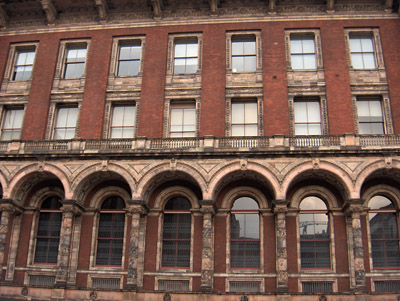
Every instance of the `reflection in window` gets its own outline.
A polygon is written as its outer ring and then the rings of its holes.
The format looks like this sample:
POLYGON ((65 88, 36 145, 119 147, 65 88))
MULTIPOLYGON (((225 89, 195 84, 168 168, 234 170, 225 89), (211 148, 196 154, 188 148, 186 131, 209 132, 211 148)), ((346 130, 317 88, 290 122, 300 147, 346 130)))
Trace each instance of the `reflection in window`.
POLYGON ((53 264, 57 263, 62 217, 62 214, 60 210, 61 206, 60 199, 59 197, 54 196, 46 199, 42 204, 40 210, 38 227, 36 237, 36 245, 34 263, 49 263, 53 264))
POLYGON ((260 259, 260 237, 259 208, 257 202, 251 198, 247 197, 240 197, 234 202, 231 213, 231 235, 230 239, 231 247, 231 268, 258 268, 260 259))
POLYGON ((163 227, 162 266, 167 267, 188 268, 190 265, 190 253, 191 231, 191 216, 190 212, 191 206, 189 200, 183 197, 174 197, 168 201, 165 207, 163 227))
POLYGON ((329 232, 329 219, 325 203, 318 197, 311 196, 303 199, 300 204, 299 226, 300 236, 301 267, 305 269, 313 269, 330 268, 330 255, 329 232))
POLYGON ((375 69, 376 67, 375 61, 374 50, 373 40, 371 36, 350 36, 349 38, 350 44, 350 48, 352 65, 354 69, 375 69))
POLYGON ((1 139, 2 140, 8 140, 19 139, 21 135, 22 126, 24 113, 24 109, 20 108, 22 109, 9 109, 5 110, 4 116, 4 120, 2 124, 1 139))
POLYGON ((122 105, 113 107, 113 110, 111 126, 111 138, 134 138, 135 128, 136 110, 136 106, 132 105, 128 105, 124 106, 122 105))
POLYGON ((255 37, 242 37, 232 37, 232 72, 256 72, 256 44, 255 37))
POLYGON ((232 136, 258 136, 258 121, 257 102, 253 101, 246 101, 242 102, 234 101, 232 103, 232 136))
POLYGON ((316 63, 315 46, 314 37, 296 36, 291 36, 290 41, 291 61, 291 65, 293 70, 312 70, 316 69, 316 63))
POLYGON ((77 123, 78 107, 59 107, 54 132, 54 139, 59 140, 71 139, 75 137, 76 125, 77 123))
POLYGON ((396 210, 391 200, 386 197, 381 195, 377 195, 372 198, 369 203, 370 210, 369 213, 369 217, 370 233, 373 265, 375 268, 394 267, 400 267, 399 237, 398 232, 398 227, 396 215, 396 210))
POLYGON ((359 126, 359 134, 384 134, 384 125, 382 107, 380 100, 357 100, 357 106, 359 126))
POLYGON ((97 241, 96 265, 107 265, 112 266, 116 265, 120 266, 122 263, 122 258, 124 234, 125 215, 123 210, 125 206, 124 200, 120 197, 114 196, 108 198, 103 202, 100 213, 97 241))
POLYGON ((79 78, 83 76, 86 57, 86 50, 87 52, 86 45, 84 46, 80 46, 68 47, 66 55, 65 64, 64 78, 67 79, 79 78))
POLYGON ((175 41, 174 62, 174 74, 189 74, 197 72, 198 64, 198 44, 197 40, 193 41, 175 41))
POLYGON ((18 50, 14 68, 14 73, 12 79, 16 81, 21 80, 29 80, 31 77, 35 55, 35 49, 31 49, 29 50, 18 50))
POLYGON ((321 135, 321 120, 320 105, 319 101, 294 101, 295 121, 295 135, 321 135))
POLYGON ((136 43, 133 42, 121 44, 119 48, 118 67, 118 76, 136 76, 139 72, 140 61, 141 53, 141 46, 140 41, 136 43))

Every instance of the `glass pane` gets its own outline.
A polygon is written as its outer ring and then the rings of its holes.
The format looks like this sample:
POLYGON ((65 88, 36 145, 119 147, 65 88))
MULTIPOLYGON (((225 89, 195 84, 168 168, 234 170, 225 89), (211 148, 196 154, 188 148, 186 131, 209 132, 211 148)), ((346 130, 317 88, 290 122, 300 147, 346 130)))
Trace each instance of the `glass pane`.
POLYGON ((362 54, 360 53, 352 53, 351 55, 352 65, 354 69, 364 69, 363 59, 362 58, 362 54))
POLYGON ((314 242, 310 241, 311 242, 302 241, 301 243, 300 241, 301 261, 301 267, 304 268, 314 268, 315 266, 315 255, 314 242))
POLYGON ((308 54, 303 56, 304 62, 304 69, 309 69, 313 70, 316 69, 316 62, 315 55, 313 54, 308 54))
POLYGON ((244 51, 243 46, 244 48, 243 42, 237 41, 232 41, 232 55, 243 55, 244 53, 244 51))
POLYGON ((86 57, 86 49, 79 49, 77 53, 77 61, 82 62, 84 62, 86 57))
POLYGON ((109 263, 110 245, 110 241, 108 240, 98 240, 97 250, 96 259, 96 264, 99 265, 108 265, 109 263))
POLYGON ((122 259, 123 244, 123 240, 113 240, 111 241, 110 260, 110 265, 121 265, 122 259))
POLYGON ((175 44, 175 58, 182 58, 186 57, 186 44, 175 44))
POLYGON ((231 240, 241 240, 245 238, 245 219, 244 214, 232 214, 231 217, 231 240))
POLYGON ((196 43, 190 43, 188 44, 187 45, 187 52, 186 56, 189 57, 197 57, 198 55, 198 44, 196 43))
POLYGON ((257 123, 257 103, 254 102, 254 103, 247 102, 244 104, 245 108, 245 115, 244 117, 245 123, 257 123))
POLYGON ((232 57, 232 72, 243 72, 244 70, 244 57, 232 57))
POLYGON ((27 55, 25 64, 28 65, 32 65, 34 61, 35 53, 34 51, 30 52, 27 52, 27 55))
POLYGON ((371 117, 373 118, 373 121, 381 121, 383 120, 382 115, 382 109, 381 102, 379 101, 370 101, 368 102, 369 104, 371 117))
POLYGON ((120 57, 118 57, 122 60, 130 59, 130 46, 120 46, 120 57))
POLYGON ((258 134, 258 126, 256 125, 245 125, 245 136, 257 136, 258 134))
POLYGON ((182 127, 183 119, 183 109, 172 109, 171 112, 171 120, 170 122, 171 126, 171 130, 173 126, 174 127, 179 126, 180 129, 182 127))
POLYGON ((252 72, 256 71, 256 57, 254 56, 247 56, 249 57, 244 57, 245 70, 244 71, 248 72, 252 72))
POLYGON ((302 42, 302 40, 300 39, 291 38, 290 43, 291 53, 303 53, 302 42))
POLYGON ((186 73, 196 73, 197 69, 197 65, 198 63, 197 58, 192 58, 194 59, 186 59, 186 73))
POLYGON ((123 129, 121 128, 112 128, 111 133, 111 138, 123 138, 123 129))
POLYGON ((245 266, 249 268, 255 268, 259 267, 259 261, 260 253, 259 242, 252 241, 250 242, 245 242, 245 255, 244 259, 245 263, 245 266))
POLYGON ((315 249, 316 262, 315 267, 318 268, 329 268, 330 266, 330 254, 329 241, 317 241, 319 242, 315 242, 315 246, 316 250, 315 249))
POLYGON ((369 103, 368 101, 357 101, 357 104, 358 118, 367 116, 368 117, 370 116, 369 103))
POLYGON ((372 123, 371 126, 371 134, 384 134, 384 130, 383 123, 372 123))
POLYGON ((162 254, 162 266, 169 266, 173 267, 176 266, 176 242, 174 241, 163 241, 162 254))
POLYGON ((131 46, 130 49, 131 47, 130 51, 130 55, 131 59, 134 59, 139 60, 141 56, 141 46, 139 45, 135 45, 137 46, 131 46))
POLYGON ((130 73, 131 61, 121 61, 119 62, 118 71, 118 76, 127 76, 131 75, 130 73))
POLYGON ((372 134, 372 130, 371 125, 370 123, 360 123, 359 126, 359 133, 362 134, 372 134))
POLYGON ((317 197, 311 196, 303 199, 300 204, 300 209, 303 210, 326 210, 327 208, 325 202, 321 199, 317 197))
POLYGON ((185 73, 185 69, 186 59, 175 59, 174 62, 174 74, 181 74, 185 73))
POLYGON ((361 43, 362 51, 365 52, 371 52, 375 51, 373 49, 373 45, 372 38, 368 37, 365 37, 361 39, 361 43))
POLYGON ((136 107, 134 106, 125 106, 124 109, 124 126, 134 126, 135 119, 135 115, 136 107))
POLYGON ((240 241, 231 241, 231 266, 234 268, 240 268, 245 267, 244 256, 245 247, 245 243, 240 241))
POLYGON ((134 128, 132 127, 126 127, 122 129, 122 137, 120 138, 133 138, 134 136, 134 128))
POLYGON ((244 49, 244 54, 247 55, 256 55, 256 42, 254 41, 247 41, 246 43, 245 41, 243 45, 244 49))
POLYGON ((177 262, 176 266, 179 267, 188 267, 190 264, 190 241, 178 241, 177 244, 177 262))
POLYGON ((17 65, 25 65, 26 60, 27 56, 27 53, 25 52, 21 52, 19 53, 18 54, 16 64, 17 65))
POLYGON ((243 136, 245 135, 244 126, 242 125, 232 125, 232 136, 243 136))
POLYGON ((308 135, 321 135, 321 128, 320 124, 308 124, 308 135))
POLYGON ((76 49, 69 49, 67 52, 67 62, 74 62, 76 61, 77 53, 78 55, 78 50, 76 49))
POLYGON ((189 214, 177 214, 178 221, 177 228, 178 233, 177 234, 177 238, 180 239, 185 239, 190 240, 191 234, 191 215, 189 214))
POLYGON ((365 53, 363 54, 363 58, 364 68, 367 69, 375 69, 376 67, 375 62, 375 58, 373 53, 365 53))
POLYGON ((259 239, 260 236, 259 231, 259 218, 258 214, 245 214, 246 224, 246 233, 245 238, 248 239, 256 240, 259 239))
POLYGON ((67 122, 69 108, 61 108, 58 110, 58 114, 56 123, 56 127, 62 127, 66 126, 67 122))
POLYGON ((298 123, 304 123, 308 122, 307 113, 307 102, 294 102, 295 118, 295 122, 298 123))
POLYGON ((54 239, 49 239, 49 244, 47 260, 48 263, 57 263, 58 252, 59 246, 59 241, 58 237, 57 239, 52 238, 54 239))
POLYGON ((304 55, 291 55, 291 65, 292 69, 296 70, 300 70, 304 69, 303 56, 304 55))
POLYGON ((117 106, 113 108, 112 126, 122 126, 124 122, 124 107, 122 106, 117 106))
POLYGON ((238 123, 242 123, 242 124, 246 121, 244 120, 245 104, 243 103, 239 103, 236 102, 232 103, 232 123, 234 124, 238 123))
POLYGON ((310 38, 304 38, 303 41, 303 52, 306 53, 315 53, 315 50, 314 39, 310 38))
POLYGON ((369 205, 368 206, 372 209, 384 209, 395 208, 391 200, 384 196, 378 195, 376 196, 375 196, 369 201, 369 205))
POLYGON ((183 197, 172 197, 167 203, 165 207, 165 210, 189 210, 191 209, 191 205, 189 200, 183 197))
POLYGON ((295 134, 298 135, 308 135, 308 128, 307 124, 296 124, 295 127, 295 134))
POLYGON ((66 124, 67 127, 75 127, 76 125, 78 110, 78 108, 68 108, 68 116, 66 124))
POLYGON ((308 116, 308 122, 320 122, 320 106, 319 102, 313 101, 315 102, 307 102, 308 116))
POLYGON ((361 44, 361 40, 358 38, 354 38, 354 37, 349 39, 350 43, 350 46, 351 52, 362 52, 361 44))
POLYGON ((232 210, 258 210, 259 208, 258 203, 253 199, 249 197, 239 197, 234 203, 232 207, 232 210))

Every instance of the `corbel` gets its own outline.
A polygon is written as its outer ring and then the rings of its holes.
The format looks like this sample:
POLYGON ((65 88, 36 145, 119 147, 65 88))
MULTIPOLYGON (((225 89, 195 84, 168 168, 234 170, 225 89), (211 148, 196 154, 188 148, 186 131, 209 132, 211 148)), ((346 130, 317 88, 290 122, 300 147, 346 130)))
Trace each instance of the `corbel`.
POLYGON ((385 12, 390 13, 392 12, 393 8, 393 0, 386 0, 385 3, 385 12))
POLYGON ((5 3, 1 3, 0 6, 0 27, 5 27, 7 22, 9 18, 4 8, 5 3))
POLYGON ((267 0, 268 2, 268 13, 271 14, 275 14, 276 12, 276 0, 267 0))
POLYGON ((52 4, 51 0, 41 0, 42 7, 45 12, 48 24, 49 25, 54 25, 57 16, 57 12, 55 8, 53 2, 52 4))
POLYGON ((154 18, 157 19, 161 19, 162 7, 162 0, 151 0, 152 8, 153 8, 154 18))
POLYGON ((335 9, 335 0, 327 0, 327 13, 334 13, 335 9))
POLYGON ((107 1, 108 0, 95 0, 95 5, 97 6, 98 10, 99 17, 100 21, 105 21, 107 17, 108 8, 107 1))
POLYGON ((209 0, 211 15, 212 16, 217 16, 218 14, 218 6, 220 1, 218 0, 209 0))

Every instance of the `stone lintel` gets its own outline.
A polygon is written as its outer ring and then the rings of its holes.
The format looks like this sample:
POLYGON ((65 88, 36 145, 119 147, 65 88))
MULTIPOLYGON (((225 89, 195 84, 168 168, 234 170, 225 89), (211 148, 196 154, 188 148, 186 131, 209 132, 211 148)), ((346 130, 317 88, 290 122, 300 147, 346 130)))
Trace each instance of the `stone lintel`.
POLYGON ((49 25, 54 25, 57 17, 57 12, 51 0, 41 0, 42 7, 45 12, 48 24, 49 25))
POLYGON ((99 17, 100 21, 105 21, 107 17, 108 8, 107 1, 108 0, 95 0, 95 3, 98 9, 99 17))

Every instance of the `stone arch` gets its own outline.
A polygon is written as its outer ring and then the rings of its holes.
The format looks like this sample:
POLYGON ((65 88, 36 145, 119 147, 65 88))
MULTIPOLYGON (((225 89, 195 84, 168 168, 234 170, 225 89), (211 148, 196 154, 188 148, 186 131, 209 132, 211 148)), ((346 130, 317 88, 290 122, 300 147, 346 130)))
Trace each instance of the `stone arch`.
POLYGON ((162 163, 154 167, 146 172, 141 178, 138 182, 136 194, 136 199, 145 200, 147 195, 151 189, 150 190, 151 185, 155 182, 157 178, 166 173, 170 173, 177 176, 180 175, 184 175, 190 181, 200 188, 203 197, 207 190, 206 181, 199 171, 192 167, 186 164, 178 162, 175 167, 174 165, 172 168, 170 162, 166 163, 162 163))
POLYGON ((31 207, 40 208, 41 204, 47 197, 52 196, 57 196, 61 198, 61 200, 64 196, 64 193, 60 188, 51 186, 50 187, 46 187, 41 189, 34 193, 34 194, 30 200, 29 205, 31 207))
POLYGON ((366 166, 359 172, 355 181, 355 191, 361 196, 363 184, 374 174, 381 172, 382 173, 389 173, 393 175, 393 179, 395 179, 394 175, 398 173, 397 180, 400 184, 400 161, 396 160, 378 160, 366 166))
POLYGON ((369 202, 371 198, 377 195, 382 195, 390 199, 394 204, 397 210, 398 209, 400 208, 400 190, 396 188, 389 185, 381 184, 378 185, 375 185, 370 187, 363 193, 361 197, 363 198, 365 207, 369 207, 369 202))
POLYGON ((314 185, 308 185, 310 186, 305 186, 297 190, 294 194, 292 198, 290 206, 295 208, 299 208, 300 206, 301 201, 305 198, 309 196, 315 196, 319 198, 326 204, 328 210, 329 209, 340 207, 339 206, 335 196, 334 195, 330 190, 320 186, 314 185))
POLYGON ((199 207, 199 203, 198 203, 196 195, 189 189, 185 187, 181 186, 173 186, 164 190, 157 196, 154 207, 156 209, 163 210, 164 207, 168 200, 175 196, 182 196, 189 200, 192 209, 198 209, 199 207))
POLYGON ((112 163, 106 165, 100 164, 102 163, 97 163, 83 170, 74 178, 71 186, 73 194, 71 198, 81 201, 83 200, 82 195, 86 194, 85 193, 85 186, 95 175, 99 173, 112 174, 116 175, 125 181, 128 185, 132 194, 136 189, 136 181, 127 170, 119 165, 112 163))
POLYGON ((353 185, 352 179, 348 173, 338 166, 332 163, 325 161, 319 161, 318 163, 311 161, 307 161, 291 169, 285 176, 282 183, 282 197, 286 200, 289 190, 295 182, 308 173, 315 174, 320 173, 324 174, 333 178, 336 183, 332 184, 343 194, 343 201, 345 201, 352 196, 354 190, 353 185))
POLYGON ((113 196, 115 195, 120 197, 124 200, 126 209, 128 207, 127 203, 131 197, 128 192, 120 187, 113 186, 109 186, 98 190, 93 196, 91 199, 89 207, 93 208, 100 209, 102 204, 108 197, 113 196))
POLYGON ((239 197, 246 196, 250 197, 256 201, 259 207, 259 209, 267 209, 268 207, 268 203, 263 193, 258 189, 251 187, 244 186, 242 187, 238 187, 231 190, 224 196, 221 207, 222 209, 226 209, 231 210, 233 204, 239 197))
POLYGON ((8 181, 6 177, 3 172, 3 171, 0 170, 0 198, 8 198, 7 196, 5 197, 5 192, 7 191, 8 185, 8 181))
POLYGON ((36 181, 40 181, 41 177, 43 179, 46 174, 50 174, 59 180, 63 186, 65 197, 66 193, 71 191, 70 181, 69 183, 68 177, 60 168, 52 164, 44 164, 36 163, 27 166, 19 170, 13 177, 10 182, 9 187, 7 191, 9 198, 14 199, 17 203, 21 203, 23 193, 18 191, 25 185, 31 185, 26 181, 30 178, 32 179, 32 183, 35 182, 36 177, 36 181))
POLYGON ((268 188, 270 189, 275 199, 278 194, 279 196, 280 185, 278 180, 275 174, 270 170, 264 166, 260 164, 253 162, 247 162, 235 161, 216 172, 211 179, 208 190, 207 196, 204 196, 205 199, 210 199, 215 200, 219 191, 219 187, 228 176, 235 173, 241 173, 245 174, 250 172, 255 174, 259 176, 262 180, 264 182, 268 184, 268 188))

